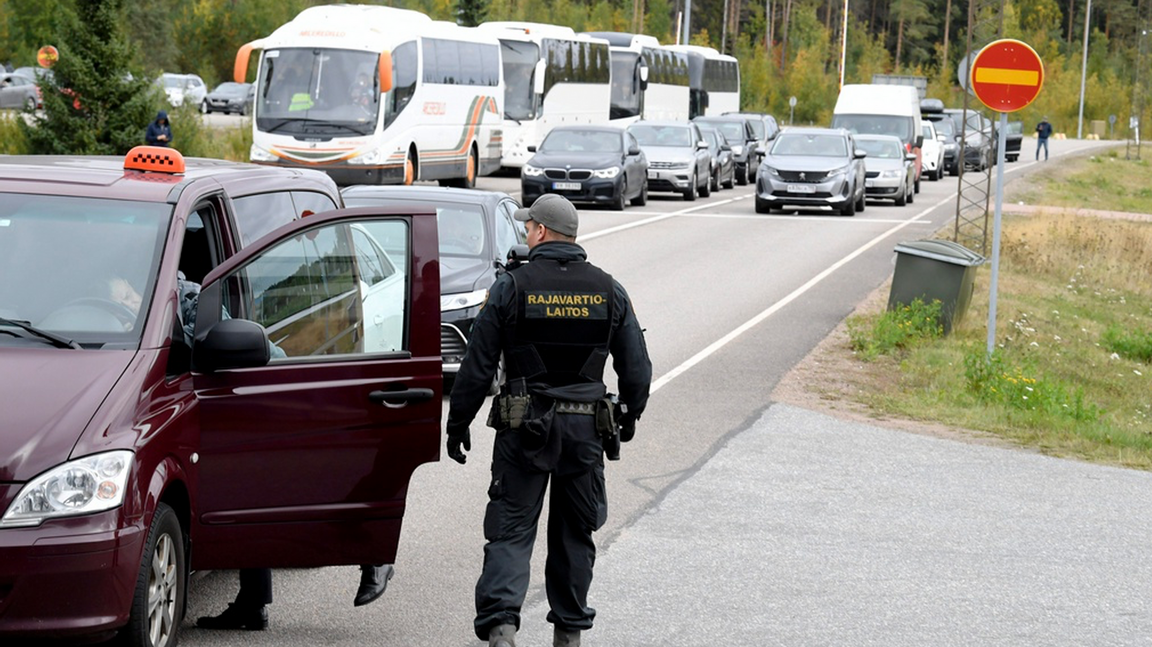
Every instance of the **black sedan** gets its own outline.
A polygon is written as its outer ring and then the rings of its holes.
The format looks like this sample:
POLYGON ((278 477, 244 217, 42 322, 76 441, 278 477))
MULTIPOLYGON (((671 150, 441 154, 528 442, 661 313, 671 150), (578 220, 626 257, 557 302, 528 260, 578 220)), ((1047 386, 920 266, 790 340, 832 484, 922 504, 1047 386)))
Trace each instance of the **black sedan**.
POLYGON ((1019 121, 1010 121, 1007 125, 1005 148, 1005 159, 1009 162, 1015 162, 1018 158, 1021 150, 1023 135, 1023 122, 1019 121))
POLYGON ((202 113, 220 112, 229 113, 238 113, 242 115, 250 115, 254 101, 254 85, 247 83, 224 82, 220 84, 203 99, 199 108, 202 113))
POLYGON ((521 172, 522 198, 525 206, 529 206, 538 198, 547 193, 558 193, 573 202, 605 204, 616 210, 623 210, 627 201, 637 206, 646 205, 648 161, 634 136, 619 126, 561 126, 553 129, 539 146, 527 148, 534 154, 523 167, 521 172))
MULTIPOLYGON (((400 203, 424 203, 436 209, 439 234, 441 309, 441 350, 445 377, 450 381, 457 371, 466 349, 472 326, 496 277, 497 262, 504 262, 513 246, 526 244, 526 235, 523 223, 514 220, 513 214, 520 206, 513 198, 501 192, 422 186, 377 186, 357 185, 343 189, 342 194, 346 207, 378 206, 400 203)), ((380 241, 387 252, 388 241, 380 241)))
POLYGON ((785 128, 774 141, 759 168, 756 184, 755 209, 757 213, 766 213, 786 207, 819 208, 828 207, 844 215, 850 216, 865 208, 865 151, 858 149, 852 134, 842 129, 810 128, 785 128))

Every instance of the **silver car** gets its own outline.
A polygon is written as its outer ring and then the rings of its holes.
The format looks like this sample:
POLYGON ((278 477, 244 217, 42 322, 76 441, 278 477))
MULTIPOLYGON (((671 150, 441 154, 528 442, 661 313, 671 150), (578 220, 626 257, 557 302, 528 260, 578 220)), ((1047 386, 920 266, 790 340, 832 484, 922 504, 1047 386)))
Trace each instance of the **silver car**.
POLYGON ((770 213, 773 209, 794 208, 830 208, 846 216, 851 216, 865 208, 865 175, 864 160, 866 153, 857 146, 852 134, 842 129, 812 128, 785 128, 775 140, 759 168, 756 180, 755 209, 757 213, 770 213))
POLYGON ((698 126, 691 122, 647 121, 641 120, 628 127, 628 131, 635 137, 648 159, 648 190, 682 193, 685 200, 694 201, 697 196, 708 197, 711 192, 711 153, 698 126))
POLYGON ((915 154, 907 152, 902 141, 895 136, 881 135, 857 135, 855 139, 857 148, 862 150, 868 155, 865 159, 865 194, 870 199, 890 199, 895 201, 896 206, 903 206, 913 201, 914 195, 915 154))
POLYGON ((13 73, 0 74, 0 108, 8 108, 34 110, 40 107, 40 92, 34 80, 28 77, 13 73))

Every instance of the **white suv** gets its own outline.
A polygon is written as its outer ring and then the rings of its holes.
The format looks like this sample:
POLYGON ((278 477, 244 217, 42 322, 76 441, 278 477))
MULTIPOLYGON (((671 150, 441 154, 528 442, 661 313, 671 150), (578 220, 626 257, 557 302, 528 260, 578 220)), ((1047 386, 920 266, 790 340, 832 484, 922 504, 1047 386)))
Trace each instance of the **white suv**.
POLYGON ((195 74, 186 74, 164 73, 155 81, 163 88, 171 106, 176 107, 183 105, 186 101, 192 105, 199 107, 204 100, 208 92, 207 87, 202 78, 195 74))

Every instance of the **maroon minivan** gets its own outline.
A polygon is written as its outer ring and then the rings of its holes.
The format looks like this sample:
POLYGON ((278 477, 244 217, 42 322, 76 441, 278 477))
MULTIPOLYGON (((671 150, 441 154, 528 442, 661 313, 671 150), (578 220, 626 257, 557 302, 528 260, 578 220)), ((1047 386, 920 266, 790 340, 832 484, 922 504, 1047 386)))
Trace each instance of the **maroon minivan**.
POLYGON ((420 464, 438 460, 442 401, 438 250, 435 211, 419 206, 341 210, 338 189, 323 173, 182 157, 174 150, 140 147, 124 158, 0 156, 0 644, 16 636, 95 636, 120 632, 129 644, 158 647, 176 644, 190 570, 394 563, 410 476, 420 464))

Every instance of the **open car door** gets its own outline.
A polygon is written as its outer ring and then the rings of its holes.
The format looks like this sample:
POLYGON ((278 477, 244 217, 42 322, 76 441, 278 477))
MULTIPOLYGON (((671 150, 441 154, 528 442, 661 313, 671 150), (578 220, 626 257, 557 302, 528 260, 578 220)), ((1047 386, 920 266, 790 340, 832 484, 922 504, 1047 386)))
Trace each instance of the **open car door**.
POLYGON ((200 413, 200 432, 193 481, 192 568, 286 567, 394 563, 409 480, 416 467, 439 458, 443 384, 439 340, 439 273, 435 212, 380 207, 332 211, 303 218, 271 232, 213 270, 205 279, 199 300, 193 356, 193 384, 200 413))

